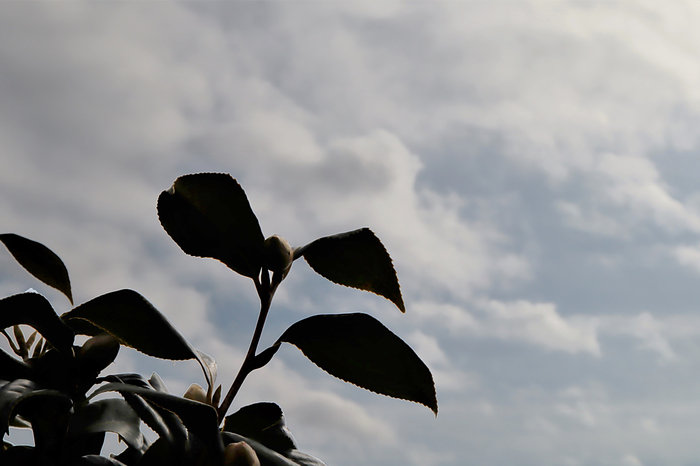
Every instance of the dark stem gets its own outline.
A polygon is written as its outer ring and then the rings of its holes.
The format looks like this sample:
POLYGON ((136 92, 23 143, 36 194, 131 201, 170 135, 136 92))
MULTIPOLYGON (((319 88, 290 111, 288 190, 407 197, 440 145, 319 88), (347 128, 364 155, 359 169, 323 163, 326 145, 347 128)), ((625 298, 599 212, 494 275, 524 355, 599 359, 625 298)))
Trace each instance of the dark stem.
POLYGON ((255 279, 255 284, 261 303, 261 308, 253 336, 251 340, 247 354, 232 385, 218 409, 218 418, 220 423, 226 414, 234 398, 248 375, 255 369, 252 364, 253 360, 256 355, 257 347, 259 343, 266 318, 268 314, 273 296, 279 283, 275 281, 271 284, 268 270, 263 269, 260 275, 261 279, 255 279))

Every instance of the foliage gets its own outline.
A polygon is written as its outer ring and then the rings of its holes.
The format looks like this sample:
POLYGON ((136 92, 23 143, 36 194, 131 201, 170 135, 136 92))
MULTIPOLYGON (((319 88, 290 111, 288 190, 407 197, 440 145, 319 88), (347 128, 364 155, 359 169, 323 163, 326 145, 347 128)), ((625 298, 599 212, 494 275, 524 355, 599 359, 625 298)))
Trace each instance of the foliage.
MULTIPOLYGON (((194 348, 160 311, 134 290, 122 289, 88 300, 58 317, 49 300, 35 292, 25 292, 0 299, 0 327, 16 356, 0 350, 0 428, 5 436, 11 427, 33 429, 34 446, 15 446, 4 440, 0 456, 2 465, 189 465, 242 464, 319 466, 325 463, 298 450, 279 406, 273 403, 255 403, 227 416, 231 404, 247 375, 269 363, 283 342, 298 347, 310 360, 331 375, 377 393, 424 404, 437 414, 437 402, 431 373, 411 348, 376 319, 366 314, 313 315, 290 326, 272 346, 258 353, 258 345, 275 291, 288 274, 294 261, 303 257, 315 272, 336 283, 368 291, 384 297, 406 312, 391 259, 379 239, 367 228, 318 239, 300 248, 291 248, 285 239, 276 235, 266 238, 240 184, 228 174, 203 173, 182 176, 158 197, 158 213, 162 226, 186 254, 220 260, 232 270, 253 280, 262 306, 245 360, 227 393, 221 401, 221 385, 215 388, 217 373, 214 358, 194 348), (205 375, 207 390, 194 383, 183 397, 171 394, 162 379, 155 373, 148 379, 138 374, 100 375, 116 358, 123 344, 150 356, 173 360, 197 359, 205 375), (100 456, 106 432, 115 432, 127 447, 118 456, 100 456), (141 431, 142 422, 159 435, 152 444, 141 431), (90 336, 81 346, 75 345, 75 335, 90 336), (29 326, 35 331, 27 338, 19 325, 29 326), (121 395, 104 398, 105 392, 121 395)), ((73 305, 70 280, 64 262, 46 246, 14 234, 2 234, 0 239, 19 263, 36 278, 62 292, 73 305)))

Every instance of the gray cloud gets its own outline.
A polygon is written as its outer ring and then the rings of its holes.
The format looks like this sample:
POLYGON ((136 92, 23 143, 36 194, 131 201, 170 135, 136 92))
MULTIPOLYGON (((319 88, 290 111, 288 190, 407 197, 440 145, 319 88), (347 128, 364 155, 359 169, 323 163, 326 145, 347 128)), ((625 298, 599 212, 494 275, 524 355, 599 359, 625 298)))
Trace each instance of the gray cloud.
MULTIPOLYGON (((405 317, 377 296, 332 286, 298 262, 280 291, 264 343, 270 343, 292 322, 311 313, 365 311, 376 315, 413 345, 434 370, 442 412, 436 421, 423 407, 375 396, 333 380, 291 349, 251 379, 240 401, 279 400, 300 443, 332 464, 537 465, 689 464, 697 458, 697 338, 699 195, 695 180, 700 108, 697 9, 691 1, 671 4, 551 3, 366 3, 12 4, 0 5, 0 217, 3 228, 46 243, 62 256, 70 269, 79 302, 120 287, 136 288, 167 314, 195 344, 218 358, 223 381, 232 379, 255 318, 255 296, 249 283, 214 261, 186 257, 158 226, 154 200, 180 174, 197 171, 229 171, 242 182, 266 234, 280 233, 296 245, 333 233, 369 225, 379 235, 395 261, 408 307, 405 317)), ((129 353, 117 369, 162 372, 177 393, 201 377, 195 364, 163 365, 129 353)), ((67 301, 33 281, 6 255, 0 259, 0 290, 7 294, 35 286, 64 311, 67 301)))

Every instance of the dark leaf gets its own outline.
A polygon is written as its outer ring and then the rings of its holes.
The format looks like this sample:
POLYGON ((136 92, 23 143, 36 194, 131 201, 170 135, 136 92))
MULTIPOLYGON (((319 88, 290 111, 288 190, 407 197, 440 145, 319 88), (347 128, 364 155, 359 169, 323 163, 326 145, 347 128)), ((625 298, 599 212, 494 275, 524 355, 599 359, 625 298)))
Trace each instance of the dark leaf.
POLYGON ((85 455, 74 462, 69 466, 127 466, 121 462, 114 458, 110 458, 97 455, 85 455))
POLYGON ((14 325, 23 324, 29 325, 36 330, 59 351, 66 352, 71 352, 74 338, 73 332, 58 316, 47 299, 43 296, 34 292, 25 292, 0 299, 0 328, 6 328, 14 325))
POLYGON ((189 431, 199 438, 204 444, 218 455, 222 453, 223 447, 219 433, 217 413, 215 409, 210 405, 168 394, 131 385, 116 383, 111 383, 98 388, 90 397, 110 391, 133 393, 162 408, 176 414, 182 421, 189 431))
MULTIPOLYGON (((155 408, 138 395, 125 391, 120 392, 124 398, 144 422, 170 444, 174 444, 183 449, 187 440, 187 432, 184 426, 180 420, 176 415, 169 411, 156 406, 155 408)), ((99 383, 103 381, 129 384, 149 390, 162 390, 164 385, 158 375, 154 373, 150 380, 146 381, 140 374, 124 374, 112 375, 99 379, 99 383)))
POLYGON ((314 363, 332 375, 366 389, 382 394, 423 404, 437 414, 437 403, 434 384, 430 370, 407 344, 373 317, 360 313, 355 314, 317 315, 302 320, 289 327, 279 339, 278 343, 285 342, 295 345, 314 363))
POLYGON ((300 466, 327 466, 324 462, 319 459, 301 451, 297 450, 291 450, 286 452, 285 456, 289 459, 295 463, 300 466))
POLYGON ((311 243, 296 250, 293 257, 297 258, 303 256, 314 271, 331 281, 342 285, 372 292, 386 298, 392 302, 404 313, 405 309, 396 273, 393 266, 392 260, 381 242, 369 228, 363 228, 358 230, 317 239, 311 243))
MULTIPOLYGON (((58 390, 67 393, 73 393, 77 388, 76 383, 81 383, 77 380, 81 378, 76 358, 65 352, 62 353, 52 348, 39 358, 29 360, 28 362, 32 368, 32 379, 43 387, 58 390)), ((81 382, 89 384, 91 386, 95 379, 88 376, 84 378, 81 382)), ((80 389, 87 389, 90 387, 81 385, 80 389)))
POLYGON ((31 367, 27 364, 13 357, 4 351, 0 349, 0 379, 6 380, 25 379, 31 378, 30 374, 31 372, 31 367))
POLYGON ((124 399, 143 422, 154 431, 163 439, 169 443, 172 446, 176 445, 172 434, 168 426, 158 411, 155 409, 141 397, 138 395, 126 392, 121 392, 124 399))
POLYGON ((137 451, 144 452, 147 446, 140 430, 140 419, 126 401, 120 398, 108 398, 89 403, 73 415, 68 432, 69 439, 74 439, 82 436, 96 433, 111 432, 116 433, 124 440, 127 445, 137 451))
POLYGON ((268 364, 279 349, 279 344, 270 347, 261 352, 252 359, 251 366, 251 370, 256 370, 268 364))
POLYGON ((37 459, 37 453, 34 447, 20 445, 22 446, 10 446, 4 451, 0 451, 0 463, 4 466, 24 466, 42 464, 37 459))
POLYGON ((18 262, 31 274, 44 283, 62 292, 73 304, 70 282, 67 270, 61 259, 52 251, 41 243, 36 242, 15 234, 0 234, 0 239, 18 262))
POLYGON ((277 404, 269 402, 261 402, 246 406, 225 418, 224 431, 236 433, 255 440, 280 453, 297 448, 296 441, 286 425, 284 415, 281 409, 277 404))
POLYGON ((62 463, 71 463, 83 456, 90 455, 99 455, 102 450, 106 436, 105 432, 98 432, 90 434, 84 434, 72 439, 66 438, 63 448, 63 459, 62 463))
POLYGON ((219 260, 238 273, 252 278, 257 277, 261 268, 264 237, 257 219, 242 188, 234 178, 227 174, 213 173, 188 174, 177 178, 171 188, 161 193, 158 199, 158 215, 163 228, 182 249, 186 253, 194 256, 215 258, 219 260))
POLYGON ((5 384, 0 390, 0 425, 3 435, 7 433, 12 420, 16 415, 20 415, 31 422, 34 429, 35 439, 37 446, 55 439, 47 438, 56 428, 60 427, 61 421, 70 410, 72 406, 72 402, 68 396, 56 390, 43 389, 33 381, 25 379, 18 379, 5 384))
MULTIPOLYGON (((141 458, 138 465, 147 466, 189 466, 188 457, 183 455, 181 452, 175 449, 163 439, 159 438, 151 445, 141 458)), ((184 448, 185 444, 182 445, 184 448)))
POLYGON ((120 374, 113 374, 97 379, 97 383, 107 382, 118 383, 123 383, 132 385, 137 386, 142 388, 151 389, 151 385, 141 374, 133 373, 124 373, 120 374))
POLYGON ((74 308, 61 317, 76 331, 94 336, 98 326, 101 332, 106 331, 118 339, 122 344, 133 348, 150 356, 172 360, 196 359, 202 367, 209 385, 213 387, 215 374, 211 372, 211 367, 160 311, 141 295, 133 290, 124 289, 102 295, 74 308), (85 320, 91 325, 84 325, 85 320))

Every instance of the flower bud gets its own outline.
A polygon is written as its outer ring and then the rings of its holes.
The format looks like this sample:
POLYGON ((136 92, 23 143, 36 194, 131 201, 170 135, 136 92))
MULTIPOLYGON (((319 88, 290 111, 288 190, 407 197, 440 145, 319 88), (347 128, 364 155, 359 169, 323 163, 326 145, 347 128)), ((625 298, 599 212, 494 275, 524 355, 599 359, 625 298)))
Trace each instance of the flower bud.
POLYGON ((259 460, 253 448, 244 442, 235 442, 237 443, 232 443, 226 446, 224 453, 224 466, 260 466, 259 460))
POLYGON ((202 388, 199 384, 193 383, 187 390, 183 396, 184 398, 208 404, 207 395, 206 391, 202 388))
POLYGON ((293 261, 293 250, 285 238, 277 235, 272 235, 266 239, 264 243, 263 262, 263 266, 267 269, 273 272, 282 272, 290 268, 293 261))

